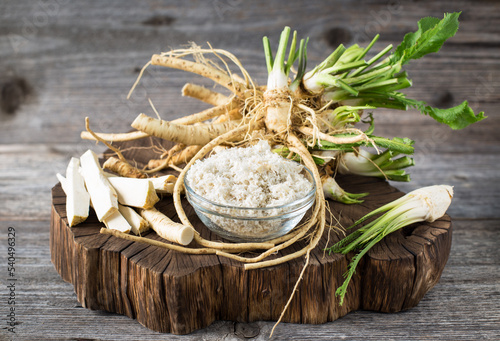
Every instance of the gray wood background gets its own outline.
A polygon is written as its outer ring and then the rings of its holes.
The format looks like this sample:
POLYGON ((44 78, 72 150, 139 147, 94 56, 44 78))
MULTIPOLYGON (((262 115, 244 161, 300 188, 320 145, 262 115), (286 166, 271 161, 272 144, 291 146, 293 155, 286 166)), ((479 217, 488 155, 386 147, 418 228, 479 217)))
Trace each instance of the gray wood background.
POLYGON ((416 308, 398 314, 386 314, 363 311, 352 313, 337 321, 321 325, 280 324, 275 333, 275 340, 459 340, 500 340, 500 202, 499 141, 500 117, 497 112, 500 100, 500 3, 496 1, 294 1, 260 1, 224 0, 164 2, 160 1, 135 1, 3 0, 0 6, 0 339, 29 340, 90 339, 105 340, 210 340, 267 339, 273 323, 264 321, 248 324, 219 321, 207 328, 185 336, 155 333, 124 316, 84 309, 77 301, 72 286, 61 279, 51 264, 49 247, 50 189, 57 181, 54 173, 64 171, 70 156, 80 156, 88 147, 100 153, 104 148, 78 138, 88 115, 95 131, 125 132, 138 113, 153 114, 147 99, 151 99, 164 119, 171 119, 204 109, 205 105, 179 95, 182 85, 188 81, 211 85, 198 77, 178 71, 151 68, 130 100, 125 98, 140 69, 154 53, 182 46, 191 41, 201 45, 209 41, 214 47, 226 49, 236 54, 257 82, 264 83, 267 76, 260 39, 267 34, 275 42, 283 26, 289 25, 301 35, 310 37, 309 65, 313 65, 329 54, 337 44, 366 43, 376 32, 382 35, 374 50, 390 43, 398 44, 406 32, 415 30, 418 19, 429 15, 441 17, 444 12, 462 11, 460 31, 438 53, 414 62, 407 67, 414 86, 407 91, 410 97, 425 100, 434 106, 448 107, 467 99, 475 110, 485 110, 488 119, 462 131, 453 131, 414 111, 402 112, 376 111, 376 133, 383 136, 406 136, 416 140, 416 166, 411 169, 413 182, 394 185, 405 192, 426 185, 445 183, 455 186, 456 196, 449 210, 455 228, 450 258, 438 285, 430 291, 416 308), (16 335, 7 331, 8 298, 7 249, 8 226, 16 229, 16 335))

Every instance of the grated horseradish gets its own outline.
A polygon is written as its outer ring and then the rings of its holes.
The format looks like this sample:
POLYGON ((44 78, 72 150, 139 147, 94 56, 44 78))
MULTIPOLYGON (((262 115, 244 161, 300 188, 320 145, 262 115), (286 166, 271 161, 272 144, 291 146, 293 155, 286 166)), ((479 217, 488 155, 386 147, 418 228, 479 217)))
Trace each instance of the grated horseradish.
MULTIPOLYGON (((252 146, 245 148, 231 148, 225 149, 203 160, 199 160, 194 163, 187 174, 187 180, 192 190, 197 194, 210 201, 220 204, 239 207, 268 208, 285 205, 305 197, 313 188, 313 184, 305 175, 304 165, 286 159, 272 152, 267 141, 263 140, 252 146)), ((252 220, 241 220, 236 224, 234 220, 209 214, 205 214, 220 228, 243 237, 255 237, 265 234, 270 234, 274 231, 278 232, 283 222, 279 220, 264 221, 252 220)), ((255 210, 242 210, 216 206, 212 205, 211 210, 224 215, 234 215, 242 217, 255 215, 255 210)), ((285 213, 291 209, 285 208, 268 209, 259 211, 264 217, 275 216, 285 213)))

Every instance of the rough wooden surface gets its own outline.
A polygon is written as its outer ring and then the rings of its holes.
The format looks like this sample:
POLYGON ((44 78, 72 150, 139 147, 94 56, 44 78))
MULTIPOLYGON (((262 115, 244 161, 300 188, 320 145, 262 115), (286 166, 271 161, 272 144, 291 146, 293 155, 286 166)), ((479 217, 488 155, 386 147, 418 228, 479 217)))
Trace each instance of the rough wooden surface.
POLYGON ((169 119, 207 108, 203 104, 179 96, 182 85, 187 82, 198 82, 199 78, 179 72, 151 69, 130 101, 124 99, 140 68, 153 53, 193 41, 202 44, 209 40, 214 46, 227 49, 238 55, 251 74, 262 84, 266 78, 261 43, 262 35, 274 36, 287 24, 310 37, 309 58, 311 65, 325 57, 336 43, 366 42, 365 35, 381 34, 380 46, 399 43, 405 33, 416 28, 417 19, 427 15, 440 16, 445 12, 462 10, 460 31, 438 53, 408 65, 414 86, 406 92, 411 96, 441 107, 452 106, 467 98, 475 110, 483 109, 490 118, 463 131, 452 131, 413 111, 398 113, 381 110, 376 112, 376 133, 383 136, 408 136, 416 141, 416 166, 411 169, 412 183, 394 185, 403 191, 438 183, 454 184, 456 196, 449 211, 454 223, 453 241, 449 260, 439 282, 421 301, 418 306, 403 313, 386 314, 363 311, 349 314, 336 321, 318 325, 281 324, 276 330, 275 340, 328 340, 339 338, 354 340, 478 340, 496 340, 500 338, 500 214, 499 131, 500 47, 499 4, 495 1, 330 1, 281 1, 277 2, 224 0, 175 2, 73 2, 58 0, 32 1, 21 0, 0 2, 0 204, 1 315, 5 316, 7 227, 15 227, 17 232, 17 335, 7 333, 3 317, 0 338, 24 340, 95 339, 112 340, 208 340, 267 339, 273 323, 263 321, 252 323, 217 322, 206 328, 185 336, 154 333, 128 317, 80 308, 72 286, 62 280, 50 261, 49 240, 51 189, 57 181, 53 174, 64 171, 70 157, 79 155, 90 147, 99 152, 105 148, 79 139, 84 116, 90 116, 93 127, 100 131, 128 131, 130 123, 139 112, 152 113, 146 98, 151 98, 163 117, 169 119))
MULTIPOLYGON (((65 195, 59 183, 52 190, 52 210, 50 228, 51 260, 61 277, 73 285, 79 302, 86 308, 118 313, 136 319, 143 325, 155 331, 185 335, 221 319, 237 322, 251 322, 263 320, 278 321, 304 265, 302 258, 268 268, 244 271, 241 263, 213 255, 188 255, 100 234, 101 224, 93 212, 85 222, 70 228, 66 216, 65 195)), ((449 256, 452 238, 452 228, 450 217, 446 215, 435 222, 413 224, 390 235, 370 250, 360 263, 352 280, 343 305, 339 307, 339 299, 335 297, 335 291, 343 283, 343 274, 352 255, 327 254, 322 250, 340 240, 340 236, 334 230, 325 232, 317 248, 311 252, 311 260, 293 300, 283 318, 283 322, 315 324, 333 321, 353 311, 364 310, 395 313, 415 307, 429 290, 438 282, 449 256)), ((328 226, 349 226, 367 213, 402 196, 401 192, 380 179, 355 176, 339 176, 337 181, 348 192, 357 193, 363 191, 371 193, 361 205, 346 205, 329 201, 328 226)), ((133 163, 142 164, 159 157, 151 147, 160 145, 161 139, 142 139, 120 144, 124 156, 133 163)), ((185 198, 183 204, 186 213, 196 230, 207 239, 217 241, 222 239, 205 227, 185 198)), ((178 220, 171 196, 167 196, 154 206, 173 220, 178 220)), ((270 257, 283 257, 306 246, 306 241, 301 241, 270 257)), ((143 236, 156 240, 162 240, 153 230, 143 236)))

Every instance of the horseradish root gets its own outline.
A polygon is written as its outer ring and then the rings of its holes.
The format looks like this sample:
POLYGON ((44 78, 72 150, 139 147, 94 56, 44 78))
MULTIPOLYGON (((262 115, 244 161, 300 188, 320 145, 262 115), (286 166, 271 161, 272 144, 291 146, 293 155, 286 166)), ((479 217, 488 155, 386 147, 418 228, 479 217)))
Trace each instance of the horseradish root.
POLYGON ((164 175, 166 176, 162 176, 155 178, 151 178, 149 179, 153 184, 156 193, 165 194, 172 194, 177 178, 173 175, 164 175))
POLYGON ((141 113, 134 121, 132 124, 133 127, 150 135, 178 143, 182 143, 188 145, 204 145, 206 144, 216 137, 231 130, 241 123, 237 121, 232 121, 216 124, 184 125, 177 124, 149 117, 141 113))
POLYGON ((169 241, 183 245, 189 245, 193 239, 194 235, 194 231, 192 227, 183 225, 172 221, 172 220, 165 215, 154 208, 149 209, 142 209, 139 211, 141 216, 148 221, 152 229, 161 237, 169 241))
POLYGON ((159 201, 159 197, 157 196, 155 188, 152 182, 147 179, 139 179, 120 177, 108 177, 108 180, 115 190, 118 196, 118 202, 123 205, 146 209, 150 209, 159 201))
POLYGON ((413 223, 425 221, 432 222, 444 216, 451 203, 453 195, 453 187, 446 185, 438 185, 420 188, 409 193, 400 198, 377 209, 371 212, 355 222, 349 229, 354 227, 374 216, 380 213, 386 212, 381 216, 355 231, 328 249, 331 252, 341 253, 346 254, 352 251, 361 250, 352 260, 345 275, 345 280, 342 286, 337 289, 336 295, 340 296, 340 305, 342 305, 347 289, 349 283, 362 256, 368 252, 372 247, 387 235, 413 223))
POLYGON ((146 178, 147 176, 145 173, 125 162, 114 157, 110 157, 103 163, 103 168, 124 177, 135 178, 146 178))
POLYGON ((126 220, 131 227, 130 231, 137 235, 140 235, 150 229, 149 223, 143 218, 133 209, 131 207, 125 206, 119 204, 119 211, 126 220))
POLYGON ((210 104, 214 106, 222 105, 228 103, 230 99, 224 95, 206 88, 205 87, 190 83, 186 83, 182 89, 182 96, 187 96, 195 98, 206 103, 210 104))
POLYGON ((149 161, 147 166, 149 169, 158 171, 168 167, 172 165, 178 165, 184 163, 188 163, 196 154, 202 147, 201 145, 192 145, 185 148, 179 152, 173 155, 169 158, 163 159, 152 159, 149 161))
POLYGON ((85 181, 85 185, 90 195, 91 202, 99 221, 102 221, 117 211, 118 207, 117 193, 116 192, 109 182, 102 169, 98 161, 96 154, 93 151, 89 150, 80 157, 82 175, 85 181))
POLYGON ((80 161, 76 158, 71 158, 66 171, 66 179, 59 174, 57 174, 66 195, 66 212, 69 226, 72 227, 86 220, 89 214, 89 209, 90 197, 85 187, 84 179, 79 171, 80 161))
POLYGON ((130 232, 132 228, 128 221, 126 220, 119 210, 118 210, 113 213, 104 219, 103 218, 103 222, 108 229, 118 230, 119 231, 124 233, 128 233, 130 232))

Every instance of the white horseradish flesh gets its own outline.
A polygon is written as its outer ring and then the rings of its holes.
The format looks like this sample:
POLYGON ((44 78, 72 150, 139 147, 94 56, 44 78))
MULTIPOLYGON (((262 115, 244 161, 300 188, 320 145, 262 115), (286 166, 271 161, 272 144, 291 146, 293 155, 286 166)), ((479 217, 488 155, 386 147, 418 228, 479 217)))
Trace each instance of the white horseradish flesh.
POLYGON ((264 235, 272 235, 278 233, 287 219, 265 220, 245 220, 244 217, 253 217, 257 215, 261 218, 278 216, 289 212, 289 207, 279 207, 303 198, 310 194, 314 186, 310 179, 306 177, 307 172, 304 166, 296 162, 288 160, 273 152, 267 141, 261 140, 255 145, 245 148, 230 148, 224 149, 206 159, 196 161, 186 174, 187 182, 193 192, 211 202, 232 207, 223 207, 212 205, 208 208, 216 214, 205 214, 218 228, 243 238, 259 238, 264 235), (236 221, 229 218, 222 217, 218 214, 243 217, 236 221), (257 210, 238 209, 241 208, 256 208, 257 210))
POLYGON ((304 167, 298 163, 286 159, 272 152, 267 141, 261 140, 255 145, 245 148, 228 148, 203 160, 199 160, 189 169, 188 180, 194 192, 208 200, 218 203, 233 206, 258 208, 278 206, 287 204, 303 197, 312 190, 312 184, 303 174, 304 167))

